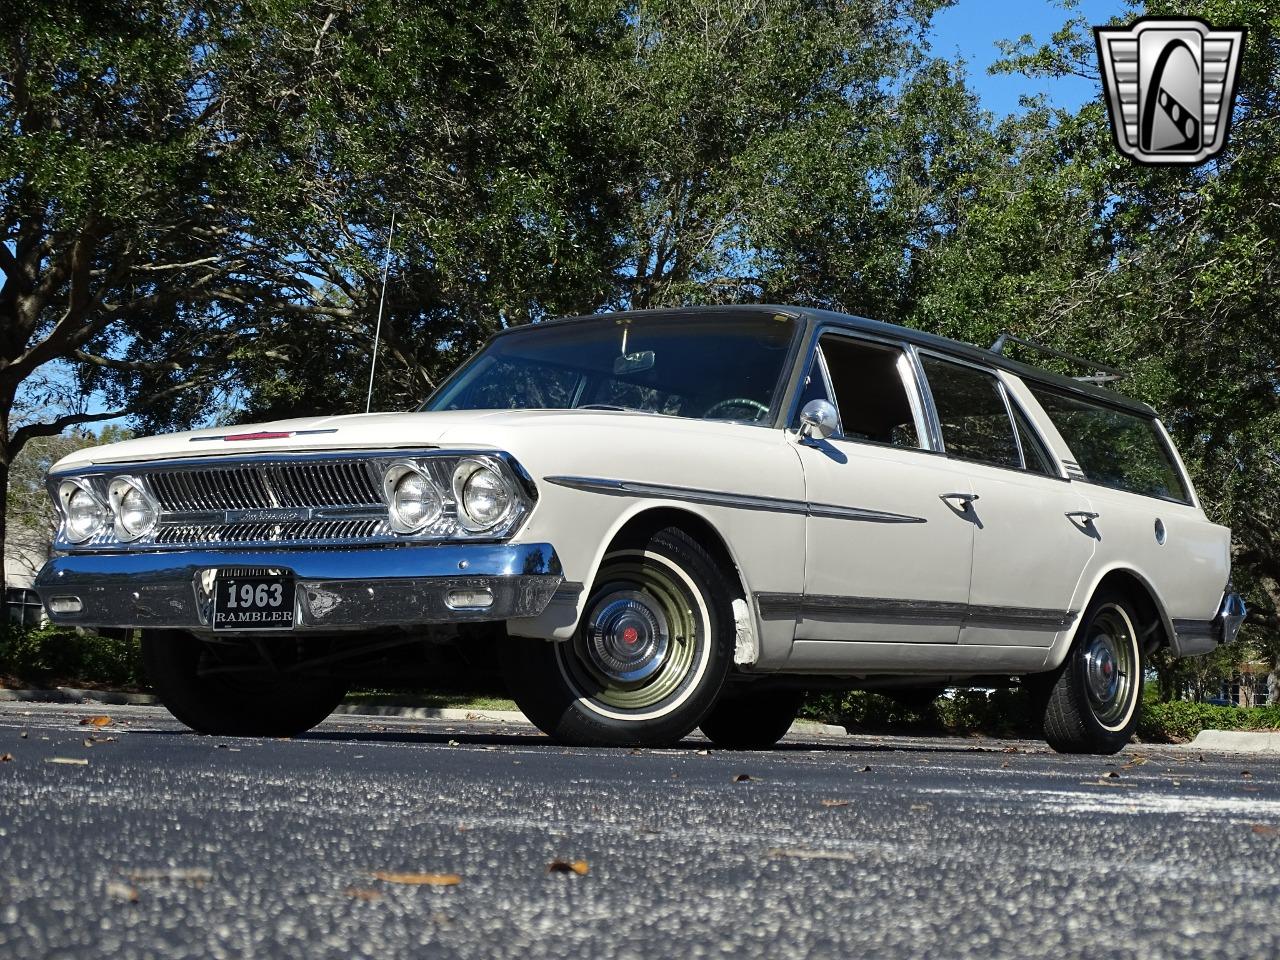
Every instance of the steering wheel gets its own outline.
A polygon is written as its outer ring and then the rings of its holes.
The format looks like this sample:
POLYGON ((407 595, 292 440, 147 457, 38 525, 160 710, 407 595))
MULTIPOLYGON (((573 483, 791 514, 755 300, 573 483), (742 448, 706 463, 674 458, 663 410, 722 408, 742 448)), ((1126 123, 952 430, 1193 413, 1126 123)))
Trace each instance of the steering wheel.
POLYGON ((767 415, 770 410, 767 406, 755 400, 747 398, 730 398, 718 402, 714 404, 704 412, 703 417, 707 419, 716 419, 715 414, 723 408, 730 409, 737 405, 757 409, 761 415, 767 415))

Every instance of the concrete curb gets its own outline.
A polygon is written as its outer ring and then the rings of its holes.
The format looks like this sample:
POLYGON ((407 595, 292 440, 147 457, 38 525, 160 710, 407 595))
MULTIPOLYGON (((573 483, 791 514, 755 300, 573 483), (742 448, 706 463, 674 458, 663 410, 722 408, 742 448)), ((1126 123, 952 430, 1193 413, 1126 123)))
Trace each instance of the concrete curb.
POLYGON ((144 706, 159 705, 159 699, 153 695, 64 687, 58 687, 51 689, 0 689, 0 702, 36 702, 69 704, 96 703, 111 705, 140 705, 144 706))
MULTIPOLYGON (((413 720, 437 720, 533 724, 519 711, 401 706, 389 704, 372 704, 344 703, 334 711, 334 715, 383 717, 413 720)), ((844 727, 804 720, 794 722, 787 733, 795 735, 807 735, 844 736, 848 734, 844 727)))
MULTIPOLYGON (((343 703, 334 710, 333 716, 357 716, 412 720, 433 720, 531 724, 521 711, 451 708, 438 708, 380 703, 343 703)), ((0 702, 21 702, 67 704, 91 704, 151 706, 160 705, 159 699, 153 695, 93 690, 65 687, 48 689, 0 689, 0 702)), ((845 727, 806 720, 796 720, 787 734, 802 736, 847 736, 845 727)))
POLYGON ((1219 752, 1280 754, 1280 731, 1236 731, 1202 730, 1187 747, 1219 752))
POLYGON ((528 719, 519 711, 450 708, 435 708, 381 704, 343 703, 334 710, 333 715, 382 717, 415 720, 440 720, 515 723, 529 724, 528 719))

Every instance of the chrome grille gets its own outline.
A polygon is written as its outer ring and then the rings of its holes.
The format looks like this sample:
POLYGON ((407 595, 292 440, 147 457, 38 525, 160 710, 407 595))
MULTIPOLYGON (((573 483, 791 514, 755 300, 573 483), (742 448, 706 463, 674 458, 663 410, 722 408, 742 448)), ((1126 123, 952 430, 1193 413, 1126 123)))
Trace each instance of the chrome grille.
POLYGON ((172 546, 217 545, 274 545, 284 543, 292 544, 366 542, 372 539, 387 538, 394 536, 386 521, 378 518, 322 520, 279 524, 264 523, 216 524, 167 524, 159 528, 154 539, 155 545, 172 546))
POLYGON ((150 472, 147 481, 165 513, 182 513, 215 510, 263 509, 275 507, 382 507, 382 499, 378 481, 366 460, 325 460, 321 461, 212 467, 150 472))

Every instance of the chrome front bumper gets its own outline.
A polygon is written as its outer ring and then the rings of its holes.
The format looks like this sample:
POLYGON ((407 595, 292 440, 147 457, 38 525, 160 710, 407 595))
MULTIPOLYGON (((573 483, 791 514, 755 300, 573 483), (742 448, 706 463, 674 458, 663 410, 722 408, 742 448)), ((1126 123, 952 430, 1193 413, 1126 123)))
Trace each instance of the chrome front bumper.
POLYGON ((564 579, 560 561, 550 544, 456 544, 335 550, 228 550, 66 555, 47 562, 34 585, 52 621, 65 626, 210 629, 213 580, 218 570, 260 569, 292 573, 297 583, 294 630, 326 630, 457 622, 496 621, 541 614, 564 579))

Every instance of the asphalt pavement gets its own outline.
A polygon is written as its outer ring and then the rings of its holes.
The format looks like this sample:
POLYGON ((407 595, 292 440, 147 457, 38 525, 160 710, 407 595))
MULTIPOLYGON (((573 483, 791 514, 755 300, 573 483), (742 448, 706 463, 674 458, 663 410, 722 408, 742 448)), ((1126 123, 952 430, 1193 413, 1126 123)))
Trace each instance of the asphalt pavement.
POLYGON ((0 958, 289 957, 643 958, 676 957, 1275 958, 1280 955, 1280 760, 1136 746, 1115 758, 1057 756, 1035 742, 793 736, 771 752, 729 753, 694 738, 674 750, 565 750, 526 726, 343 717, 291 741, 219 738, 191 735, 159 708, 0 704, 0 958))

